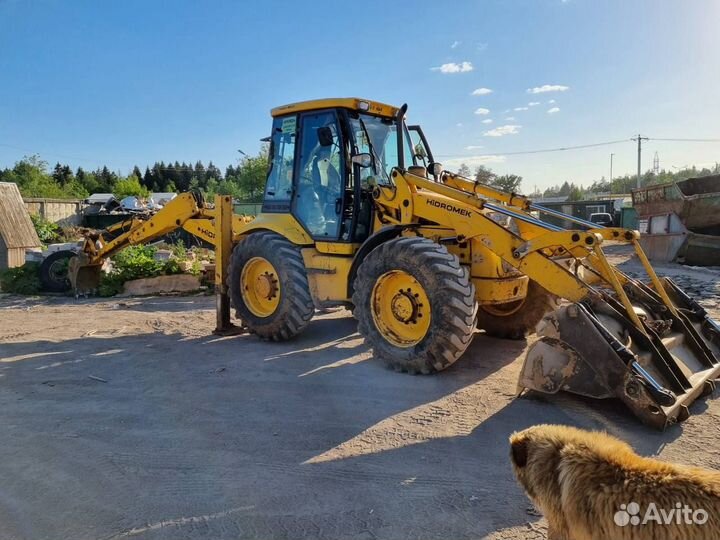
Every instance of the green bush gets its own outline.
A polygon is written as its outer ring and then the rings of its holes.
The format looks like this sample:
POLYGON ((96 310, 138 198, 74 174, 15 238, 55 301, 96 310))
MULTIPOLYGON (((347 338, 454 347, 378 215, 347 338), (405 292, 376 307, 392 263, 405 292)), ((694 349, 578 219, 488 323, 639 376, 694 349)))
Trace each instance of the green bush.
POLYGON ((184 273, 184 270, 179 260, 175 258, 171 258, 164 263, 162 273, 165 275, 171 275, 184 273))
POLYGON ((44 218, 38 214, 31 214, 30 217, 40 241, 44 244, 54 243, 59 241, 62 232, 61 227, 56 224, 55 223, 44 218))
POLYGON ((113 269, 111 273, 117 275, 123 282, 137 279, 157 276, 163 274, 164 262, 153 259, 157 249, 151 246, 137 245, 127 247, 112 257, 113 269))
POLYGON ((37 263, 26 263, 25 265, 0 271, 0 289, 4 292, 29 295, 38 294, 41 288, 41 283, 39 277, 39 271, 40 265, 37 263))
MULTIPOLYGON (((137 245, 128 247, 121 251, 112 258, 112 270, 108 273, 104 273, 100 281, 97 293, 101 296, 113 296, 122 291, 123 285, 126 281, 163 275, 180 274, 184 272, 181 258, 173 257, 166 261, 159 261, 154 259, 157 248, 149 246, 137 245)), ((173 252, 182 253, 186 258, 187 254, 184 249, 173 248, 173 252)))

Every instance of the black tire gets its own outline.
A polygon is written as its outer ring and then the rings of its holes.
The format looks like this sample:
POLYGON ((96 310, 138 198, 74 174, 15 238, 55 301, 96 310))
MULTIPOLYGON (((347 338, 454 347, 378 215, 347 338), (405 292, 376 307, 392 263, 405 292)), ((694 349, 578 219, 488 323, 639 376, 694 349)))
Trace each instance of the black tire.
POLYGON ((461 266, 458 258, 448 252, 446 248, 428 239, 416 237, 405 237, 387 241, 372 251, 364 260, 359 268, 354 286, 353 303, 355 307, 354 314, 358 321, 358 329, 378 357, 382 358, 391 368, 413 374, 427 374, 440 371, 453 364, 466 350, 473 338, 477 306, 474 287, 465 268, 461 266), (393 270, 401 270, 408 274, 421 285, 430 302, 430 325, 423 339, 412 346, 401 347, 387 340, 378 328, 373 316, 373 293, 375 284, 380 277, 393 270))
POLYGON ((279 341, 288 340, 301 332, 313 317, 314 307, 303 259, 299 248, 280 235, 271 232, 264 231, 251 234, 236 245, 233 251, 228 271, 228 285, 231 304, 236 309, 236 315, 247 327, 249 331, 264 339, 279 341), (241 289, 241 281, 242 271, 247 262, 254 257, 262 257, 272 264, 276 271, 280 287, 279 302, 274 312, 267 317, 259 317, 250 310, 244 301, 241 289))
MULTIPOLYGON (((490 336, 509 339, 523 339, 528 333, 532 333, 545 314, 559 307, 559 301, 557 297, 546 290, 534 281, 530 280, 528 284, 527 294, 518 310, 508 315, 499 315, 488 311, 481 305, 478 311, 477 326, 490 336)), ((510 311, 515 307, 511 304, 507 306, 510 311)))
POLYGON ((43 290, 49 292, 65 292, 70 290, 71 284, 67 274, 69 260, 77 254, 74 251, 66 250, 53 252, 42 261, 40 268, 40 279, 43 290))

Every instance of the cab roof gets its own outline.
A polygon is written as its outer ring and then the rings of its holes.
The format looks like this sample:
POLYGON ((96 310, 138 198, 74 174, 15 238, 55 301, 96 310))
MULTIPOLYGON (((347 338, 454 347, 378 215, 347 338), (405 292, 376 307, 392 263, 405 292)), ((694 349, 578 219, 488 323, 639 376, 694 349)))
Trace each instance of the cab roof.
POLYGON ((270 114, 274 117, 281 116, 288 114, 314 110, 333 108, 344 108, 372 113, 378 115, 388 117, 393 117, 398 113, 398 108, 390 105, 370 100, 359 98, 326 98, 320 99, 304 101, 281 106, 272 109, 270 114))

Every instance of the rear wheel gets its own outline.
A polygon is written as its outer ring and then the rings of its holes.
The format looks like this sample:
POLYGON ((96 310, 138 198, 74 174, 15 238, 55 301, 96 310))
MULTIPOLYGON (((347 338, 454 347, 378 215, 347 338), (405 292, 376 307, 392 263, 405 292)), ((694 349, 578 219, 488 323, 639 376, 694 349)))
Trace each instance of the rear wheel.
POLYGON ((251 234, 234 247, 228 273, 228 286, 232 305, 235 309, 237 317, 241 319, 250 331, 265 339, 280 341, 289 339, 301 332, 311 319, 314 313, 314 306, 310 292, 303 260, 299 248, 278 234, 264 231, 251 234))
POLYGON ((76 255, 74 251, 67 250, 53 252, 42 261, 39 272, 42 289, 49 292, 64 292, 70 290, 71 284, 68 275, 68 266, 70 259, 76 255))
POLYGON ((547 291, 531 279, 528 284, 527 294, 524 299, 504 304, 479 306, 477 324, 478 328, 485 330, 486 334, 496 337, 514 339, 523 339, 525 335, 534 331, 537 325, 546 313, 555 309, 559 306, 558 298, 547 291))
POLYGON ((467 348, 473 336, 477 306, 474 296, 474 288, 459 260, 442 246, 424 238, 408 237, 388 241, 371 252, 360 266, 354 287, 353 302, 359 330, 373 349, 375 354, 396 370, 424 374, 443 370, 455 362, 467 348))

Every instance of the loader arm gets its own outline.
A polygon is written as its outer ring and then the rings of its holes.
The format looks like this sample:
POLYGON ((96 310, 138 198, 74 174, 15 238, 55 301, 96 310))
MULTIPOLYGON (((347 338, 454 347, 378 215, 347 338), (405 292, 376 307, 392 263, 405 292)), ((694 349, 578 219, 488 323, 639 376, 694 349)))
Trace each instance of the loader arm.
POLYGON ((720 328, 698 305, 690 300, 669 280, 658 277, 639 245, 639 232, 620 228, 607 228, 561 214, 589 230, 566 230, 531 216, 534 205, 525 197, 505 193, 448 173, 439 182, 395 168, 392 185, 378 186, 373 193, 380 222, 408 227, 410 231, 420 223, 431 223, 454 230, 458 240, 479 241, 492 252, 550 292, 573 303, 548 316, 545 330, 526 358, 519 386, 551 393, 564 389, 595 397, 619 397, 642 421, 660 428, 687 416, 687 404, 714 387, 714 379, 720 376, 720 328), (601 248, 605 239, 631 244, 650 279, 649 285, 627 276, 609 261, 601 248), (493 213, 512 217, 518 224, 518 233, 491 219, 493 213))
POLYGON ((594 289, 566 267, 552 259, 549 254, 562 249, 578 258, 594 253, 597 272, 608 274, 609 264, 599 247, 604 237, 593 231, 568 231, 541 221, 517 208, 493 204, 475 193, 442 183, 437 183, 412 173, 395 171, 395 187, 379 187, 377 201, 383 218, 400 225, 416 223, 420 219, 445 226, 457 232, 458 236, 468 240, 480 238, 483 244, 509 264, 536 281, 553 294, 575 302, 597 293, 594 289), (493 220, 488 214, 492 212, 504 214, 523 222, 531 233, 529 239, 520 236, 493 220))

